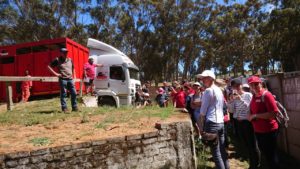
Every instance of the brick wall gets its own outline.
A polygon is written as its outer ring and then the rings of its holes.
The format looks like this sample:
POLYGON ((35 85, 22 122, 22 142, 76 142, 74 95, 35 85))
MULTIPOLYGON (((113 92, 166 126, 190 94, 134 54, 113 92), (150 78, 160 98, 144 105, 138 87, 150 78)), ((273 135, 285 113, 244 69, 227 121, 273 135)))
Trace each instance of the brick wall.
POLYGON ((289 117, 290 117, 289 126, 287 129, 283 128, 280 129, 279 140, 278 139, 280 148, 295 158, 300 160, 300 72, 292 72, 290 73, 280 74, 269 76, 268 79, 273 94, 275 94, 284 105, 287 110, 289 117))
POLYGON ((6 169, 13 168, 23 168, 42 169, 55 168, 60 169, 64 168, 69 169, 76 168, 80 169, 89 168, 106 168, 111 169, 140 168, 146 169, 173 168, 193 169, 196 168, 195 155, 192 133, 192 127, 190 121, 182 121, 184 122, 165 123, 156 125, 157 131, 153 132, 127 136, 123 137, 117 137, 104 140, 97 140, 78 144, 47 148, 29 152, 26 151, 0 155, 0 168, 6 169))

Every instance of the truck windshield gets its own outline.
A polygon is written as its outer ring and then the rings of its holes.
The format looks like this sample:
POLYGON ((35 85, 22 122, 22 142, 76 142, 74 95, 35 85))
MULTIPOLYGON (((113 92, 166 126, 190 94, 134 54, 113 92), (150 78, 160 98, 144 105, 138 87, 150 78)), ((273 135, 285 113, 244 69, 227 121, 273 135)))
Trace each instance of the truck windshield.
POLYGON ((134 79, 139 80, 140 76, 139 78, 139 71, 135 69, 131 68, 127 68, 129 69, 130 77, 130 79, 134 79))

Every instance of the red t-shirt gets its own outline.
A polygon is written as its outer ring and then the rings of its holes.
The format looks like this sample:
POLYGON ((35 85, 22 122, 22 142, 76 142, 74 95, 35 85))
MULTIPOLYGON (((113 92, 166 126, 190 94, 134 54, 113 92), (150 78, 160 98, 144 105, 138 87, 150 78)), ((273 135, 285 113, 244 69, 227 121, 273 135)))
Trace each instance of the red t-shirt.
POLYGON ((195 90, 191 88, 190 88, 188 92, 190 94, 195 94, 195 90))
POLYGON ((176 108, 185 108, 185 96, 186 96, 184 92, 185 91, 179 91, 175 96, 176 108))
MULTIPOLYGON (((278 106, 277 108, 276 102, 272 94, 268 91, 265 93, 264 98, 264 102, 262 99, 262 95, 264 91, 263 89, 259 94, 258 96, 253 96, 251 101, 250 104, 250 113, 253 114, 260 114, 268 112, 273 112, 278 113, 278 106)), ((258 118, 252 121, 253 127, 255 132, 260 133, 265 133, 273 131, 277 129, 278 129, 278 124, 275 118, 273 119, 262 119, 258 118)))
POLYGON ((95 75, 95 70, 96 64, 92 64, 91 66, 91 64, 87 62, 87 63, 84 64, 84 69, 86 72, 87 77, 91 79, 94 79, 95 75))

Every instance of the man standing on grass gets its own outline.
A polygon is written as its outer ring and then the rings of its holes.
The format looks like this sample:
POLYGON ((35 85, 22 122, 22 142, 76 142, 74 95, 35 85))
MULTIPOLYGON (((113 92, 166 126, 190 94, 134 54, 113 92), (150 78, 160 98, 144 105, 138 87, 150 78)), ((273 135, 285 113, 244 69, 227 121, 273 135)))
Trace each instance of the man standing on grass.
POLYGON ((48 66, 49 71, 53 74, 59 78, 60 90, 60 94, 61 108, 64 113, 69 113, 69 112, 67 108, 66 98, 67 94, 67 90, 69 90, 71 97, 72 111, 78 111, 77 103, 76 98, 76 91, 74 86, 73 75, 75 80, 77 78, 76 77, 73 63, 71 59, 67 57, 68 51, 66 48, 61 48, 60 51, 61 55, 51 62, 48 66), (58 73, 52 69, 55 67, 59 68, 58 69, 59 73, 58 73))

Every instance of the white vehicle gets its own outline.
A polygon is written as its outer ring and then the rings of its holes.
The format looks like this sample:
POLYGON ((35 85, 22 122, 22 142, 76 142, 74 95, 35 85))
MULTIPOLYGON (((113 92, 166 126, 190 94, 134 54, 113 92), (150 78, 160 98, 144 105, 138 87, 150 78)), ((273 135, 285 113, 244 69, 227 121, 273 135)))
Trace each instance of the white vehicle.
POLYGON ((97 40, 89 38, 87 45, 90 51, 90 56, 88 56, 93 58, 95 63, 102 64, 105 66, 101 67, 96 67, 96 76, 94 81, 95 87, 95 92, 97 93, 98 101, 98 106, 107 105, 119 107, 121 105, 130 105, 134 102, 136 89, 140 87, 141 83, 139 79, 139 71, 138 67, 134 64, 130 58, 123 53, 117 49, 107 44, 97 40))

